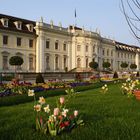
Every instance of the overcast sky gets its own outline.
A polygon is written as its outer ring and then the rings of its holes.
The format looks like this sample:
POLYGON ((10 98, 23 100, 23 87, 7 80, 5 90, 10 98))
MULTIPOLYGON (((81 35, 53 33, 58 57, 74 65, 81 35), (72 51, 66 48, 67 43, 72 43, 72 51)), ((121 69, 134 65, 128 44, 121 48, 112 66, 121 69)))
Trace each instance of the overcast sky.
POLYGON ((43 17, 45 22, 50 23, 50 20, 53 20, 55 25, 59 25, 58 24, 60 21, 64 27, 66 27, 75 23, 75 9, 76 7, 76 11, 77 19, 76 20, 77 26, 82 27, 84 26, 85 29, 95 31, 97 27, 100 31, 102 36, 104 37, 108 37, 117 41, 124 43, 136 45, 139 45, 137 41, 132 35, 129 30, 129 28, 125 20, 124 16, 121 12, 119 4, 120 4, 120 0, 0 0, 0 13, 27 19, 36 21, 40 19, 41 15, 43 17))

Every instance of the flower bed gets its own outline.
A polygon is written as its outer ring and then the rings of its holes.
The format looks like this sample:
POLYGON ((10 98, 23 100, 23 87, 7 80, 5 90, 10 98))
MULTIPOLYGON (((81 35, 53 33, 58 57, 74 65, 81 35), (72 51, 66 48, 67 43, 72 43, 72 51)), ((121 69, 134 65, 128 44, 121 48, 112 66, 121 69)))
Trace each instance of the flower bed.
POLYGON ((48 91, 49 90, 62 89, 66 88, 70 86, 71 87, 83 86, 87 86, 91 84, 92 83, 86 82, 75 82, 71 83, 70 81, 70 83, 66 82, 68 83, 62 82, 50 82, 43 84, 33 84, 26 82, 20 82, 16 80, 13 80, 12 83, 6 84, 7 85, 2 85, 0 89, 1 89, 0 92, 0 97, 10 96, 12 95, 23 94, 27 94, 28 89, 32 89, 36 92, 48 91))

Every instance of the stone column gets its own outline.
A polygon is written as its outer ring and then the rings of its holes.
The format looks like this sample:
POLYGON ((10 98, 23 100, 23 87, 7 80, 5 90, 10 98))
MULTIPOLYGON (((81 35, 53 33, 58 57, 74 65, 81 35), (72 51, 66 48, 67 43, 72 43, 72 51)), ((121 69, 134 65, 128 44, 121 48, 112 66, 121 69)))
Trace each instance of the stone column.
POLYGON ((43 27, 43 23, 41 22, 37 22, 36 25, 35 30, 36 28, 36 34, 38 35, 36 45, 36 72, 45 72, 44 63, 45 58, 44 53, 45 43, 45 39, 42 27, 43 27))

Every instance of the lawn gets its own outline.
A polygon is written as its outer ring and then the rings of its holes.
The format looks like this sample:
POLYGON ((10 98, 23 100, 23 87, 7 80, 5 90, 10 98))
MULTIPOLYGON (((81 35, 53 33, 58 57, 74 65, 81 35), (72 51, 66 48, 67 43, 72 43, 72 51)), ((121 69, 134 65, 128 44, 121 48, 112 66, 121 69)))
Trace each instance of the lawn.
MULTIPOLYGON (((7 107, 0 107, 0 140, 44 140, 48 139, 65 140, 93 140, 91 139, 98 140, 132 140, 132 139, 136 140, 140 139, 140 119, 139 121, 140 115, 140 101, 130 98, 126 98, 128 97, 122 94, 117 84, 115 85, 109 85, 109 91, 106 95, 101 93, 99 88, 78 93, 74 99, 71 102, 69 106, 72 110, 78 109, 85 123, 85 125, 73 129, 71 133, 67 132, 55 137, 51 137, 50 135, 44 135, 39 133, 35 131, 35 119, 33 107, 33 102, 7 107)), ((58 97, 49 97, 45 99, 48 103, 54 107, 55 102, 58 97)))

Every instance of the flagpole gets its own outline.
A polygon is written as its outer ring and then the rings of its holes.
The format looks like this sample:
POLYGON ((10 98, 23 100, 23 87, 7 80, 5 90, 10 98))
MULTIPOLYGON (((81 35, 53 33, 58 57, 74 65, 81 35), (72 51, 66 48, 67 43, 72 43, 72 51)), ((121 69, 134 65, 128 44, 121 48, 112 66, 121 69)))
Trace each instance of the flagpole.
POLYGON ((75 28, 77 24, 77 22, 76 17, 77 19, 76 7, 75 10, 75 28))

